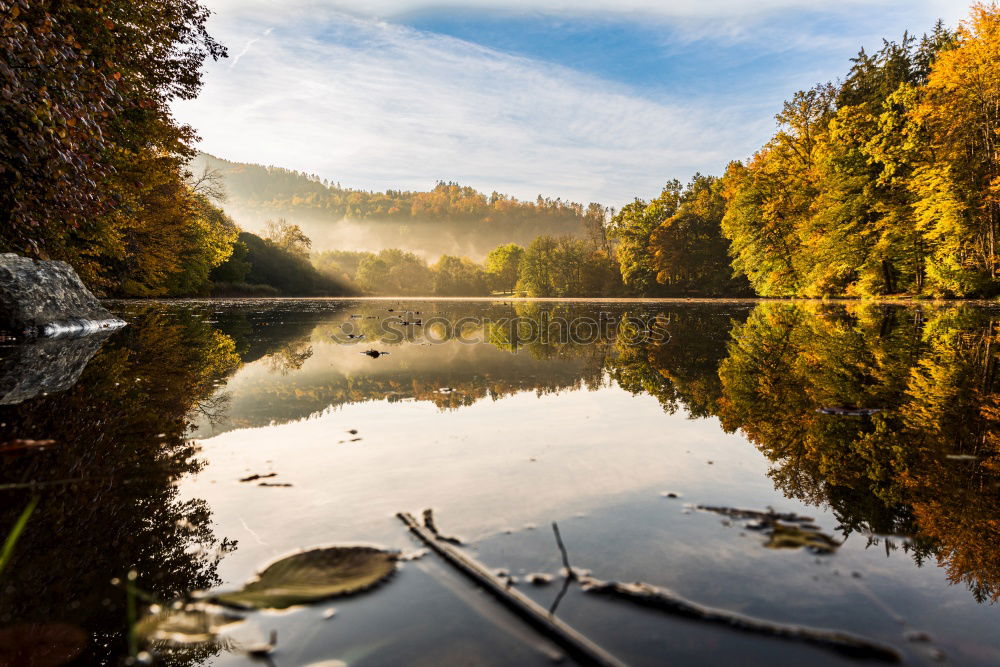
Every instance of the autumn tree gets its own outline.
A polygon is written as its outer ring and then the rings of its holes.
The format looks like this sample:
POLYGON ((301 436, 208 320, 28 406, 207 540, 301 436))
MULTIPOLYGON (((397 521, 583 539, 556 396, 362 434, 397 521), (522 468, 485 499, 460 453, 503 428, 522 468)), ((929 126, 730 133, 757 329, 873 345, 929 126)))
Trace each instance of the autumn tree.
POLYGON ((302 230, 298 225, 290 223, 282 217, 276 220, 266 220, 263 237, 267 239, 283 250, 305 258, 309 257, 312 241, 302 230))
POLYGON ((672 293, 698 293, 716 295, 739 295, 749 292, 749 286, 742 276, 734 281, 728 253, 729 241, 722 236, 721 223, 725 210, 725 202, 722 196, 722 185, 719 179, 696 174, 690 184, 683 190, 675 213, 663 221, 651 233, 648 252, 652 254, 652 267, 656 272, 656 281, 672 293))
POLYGON ((95 287, 118 292, 135 283, 141 293, 165 293, 186 281, 177 279, 178 267, 205 221, 192 220, 200 208, 188 192, 173 210, 160 215, 159 223, 172 229, 152 233, 149 223, 135 219, 145 210, 153 209, 161 193, 186 189, 184 163, 192 154, 193 131, 173 121, 169 108, 173 100, 194 98, 200 88, 202 62, 225 56, 225 49, 207 34, 205 24, 210 12, 196 0, 61 1, 0 0, 0 225, 4 230, 0 243, 4 250, 70 260, 95 287), (137 269, 148 253, 134 242, 146 238, 159 245, 148 252, 153 268, 137 269), (121 266, 131 267, 133 278, 116 274, 121 266), (177 257, 166 251, 172 244, 177 257))
POLYGON ((494 248, 487 256, 485 260, 485 268, 492 288, 499 291, 513 291, 517 282, 520 263, 524 254, 524 249, 517 244, 509 243, 494 248))
POLYGON ((623 283, 638 295, 650 295, 656 292, 656 272, 649 248, 652 234, 663 222, 676 213, 680 203, 682 185, 678 180, 672 180, 664 188, 660 196, 648 202, 637 199, 623 207, 611 220, 608 227, 608 234, 615 243, 615 258, 618 263, 623 283))
POLYGON ((483 296, 489 293, 487 275, 483 268, 467 258, 443 255, 438 262, 431 266, 431 271, 433 275, 433 290, 435 294, 443 296, 483 296))

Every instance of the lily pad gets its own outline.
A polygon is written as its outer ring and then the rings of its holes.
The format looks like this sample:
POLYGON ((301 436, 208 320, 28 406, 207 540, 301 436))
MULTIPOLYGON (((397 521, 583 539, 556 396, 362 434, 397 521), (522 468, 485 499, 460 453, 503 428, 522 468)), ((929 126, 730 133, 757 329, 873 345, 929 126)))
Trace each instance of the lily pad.
POLYGON ((316 549, 289 556, 272 564, 259 574, 257 579, 248 583, 239 591, 215 595, 211 600, 219 604, 242 609, 284 609, 296 605, 313 603, 330 598, 355 594, 369 589, 391 576, 396 570, 397 555, 371 547, 353 546, 316 549))

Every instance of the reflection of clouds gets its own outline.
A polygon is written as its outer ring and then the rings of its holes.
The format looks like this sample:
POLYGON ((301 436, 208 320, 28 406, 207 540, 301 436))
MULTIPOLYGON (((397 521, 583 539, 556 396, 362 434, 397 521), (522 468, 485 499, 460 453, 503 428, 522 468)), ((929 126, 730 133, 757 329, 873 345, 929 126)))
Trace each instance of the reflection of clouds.
MULTIPOLYGON (((719 489, 726 489, 720 501, 760 507, 774 502, 764 458, 739 436, 720 434, 715 420, 688 420, 684 414, 666 415, 653 397, 635 397, 614 387, 596 391, 573 391, 538 398, 530 392, 495 401, 484 401, 458 411, 442 412, 431 404, 378 402, 350 405, 309 419, 271 427, 233 431, 201 442, 209 467, 198 478, 183 483, 182 494, 207 498, 220 525, 241 526, 239 516, 255 516, 255 528, 277 552, 318 543, 374 541, 406 547, 405 533, 392 518, 395 512, 433 507, 446 530, 473 539, 534 523, 542 526, 640 494, 655 498, 664 487, 683 491, 686 497, 719 497, 719 489), (235 482, 245 469, 278 471, 280 481, 295 484, 289 489, 262 490, 235 482), (362 441, 340 444, 348 429, 358 429, 362 441), (289 521, 289 507, 294 508, 294 521, 289 521), (628 422, 616 418, 628 411, 628 422)), ((252 569, 262 557, 249 549, 228 558, 227 566, 252 569)))

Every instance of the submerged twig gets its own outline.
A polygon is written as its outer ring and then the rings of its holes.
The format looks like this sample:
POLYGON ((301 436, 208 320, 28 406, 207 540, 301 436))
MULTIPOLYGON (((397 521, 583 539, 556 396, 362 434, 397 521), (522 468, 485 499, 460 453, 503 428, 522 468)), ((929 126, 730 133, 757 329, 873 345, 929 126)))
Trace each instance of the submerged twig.
POLYGON ((562 539, 557 523, 553 521, 552 525, 557 545, 560 550, 563 564, 566 572, 567 579, 576 580, 577 576, 570 564, 567 551, 562 539))
POLYGON ((771 637, 797 641, 836 651, 854 658, 880 660, 893 663, 902 661, 901 655, 896 649, 869 639, 840 631, 777 623, 699 604, 666 590, 644 583, 624 584, 616 582, 605 582, 594 579, 583 579, 586 592, 606 595, 661 611, 692 619, 724 625, 737 630, 771 637))
POLYGON ((433 515, 433 509, 428 508, 423 511, 424 526, 437 538, 455 545, 462 545, 463 543, 461 539, 457 537, 442 535, 438 530, 433 515))
POLYGON ((451 565, 495 597, 509 609, 539 632, 556 643, 578 662, 584 665, 617 666, 623 664, 598 646, 558 619, 551 616, 535 602, 515 589, 509 588, 481 564, 443 540, 427 527, 422 526, 410 513, 402 512, 396 515, 408 527, 410 531, 451 565))
POLYGON ((571 583, 577 579, 576 574, 570 565, 567 550, 562 540, 560 532, 557 523, 553 521, 552 525, 556 541, 561 554, 562 560, 566 574, 562 585, 558 593, 548 611, 550 615, 554 615, 559 605, 566 594, 571 583))

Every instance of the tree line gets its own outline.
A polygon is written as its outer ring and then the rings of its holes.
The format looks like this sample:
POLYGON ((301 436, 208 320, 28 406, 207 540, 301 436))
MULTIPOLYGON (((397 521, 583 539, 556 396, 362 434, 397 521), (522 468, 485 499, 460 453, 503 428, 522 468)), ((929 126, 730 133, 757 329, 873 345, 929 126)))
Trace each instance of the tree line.
POLYGON ((0 0, 0 228, 0 250, 69 261, 89 285, 106 294, 144 296, 195 293, 208 283, 208 272, 227 258, 239 230, 184 167, 193 152, 194 130, 173 120, 170 103, 196 96, 201 84, 201 66, 206 60, 224 58, 227 50, 207 33, 205 24, 210 12, 195 0, 0 0))
POLYGON ((531 296, 686 296, 871 297, 894 295, 990 297, 1000 293, 997 227, 1000 222, 1000 10, 995 3, 973 5, 969 19, 952 31, 939 23, 919 40, 907 34, 872 53, 861 50, 843 80, 796 93, 782 106, 775 135, 750 159, 731 163, 721 178, 697 174, 685 185, 673 180, 650 202, 637 199, 618 210, 543 198, 528 202, 443 181, 429 192, 351 190, 300 172, 194 156, 195 131, 171 118, 169 103, 198 95, 204 61, 226 57, 225 48, 205 31, 208 10, 195 0, 79 1, 0 0, 0 251, 69 261, 93 289, 107 296, 175 296, 220 293, 346 294, 351 290, 455 295, 518 292, 531 296), (402 249, 370 253, 304 253, 289 249, 284 238, 246 233, 222 210, 221 177, 235 197, 276 213, 318 211, 375 225, 396 219, 394 240, 444 238, 460 228, 494 249, 482 265, 450 253, 432 265, 402 249))
POLYGON ((699 291, 779 297, 872 297, 894 295, 925 295, 939 297, 990 297, 1000 292, 996 225, 1000 222, 1000 73, 1000 10, 995 3, 973 5, 970 18, 953 31, 940 23, 919 39, 905 33, 900 41, 885 41, 875 54, 861 49, 844 79, 795 93, 776 116, 778 128, 772 139, 748 160, 732 162, 721 179, 697 175, 685 190, 671 181, 657 199, 627 204, 609 225, 621 276, 630 293, 664 296, 664 287, 689 287, 699 291))
POLYGON ((439 181, 430 191, 387 190, 383 192, 347 188, 316 175, 272 166, 233 162, 202 153, 193 161, 197 168, 216 171, 224 178, 228 193, 243 206, 286 217, 305 211, 322 211, 329 219, 376 220, 392 220, 404 222, 438 222, 481 223, 490 227, 522 225, 576 231, 584 217, 597 215, 603 218, 605 211, 601 204, 593 203, 587 205, 538 195, 535 200, 522 200, 494 191, 487 195, 471 187, 452 182, 439 181))
POLYGON ((970 18, 953 31, 939 24, 919 40, 907 34, 898 42, 886 41, 877 53, 859 52, 844 81, 797 92, 778 115, 778 132, 748 161, 731 163, 722 182, 727 207, 722 225, 736 272, 746 276, 758 294, 766 296, 870 296, 905 294, 951 297, 994 296, 998 291, 997 223, 1000 212, 1000 158, 997 148, 1000 107, 1000 13, 995 3, 973 5, 970 18))

